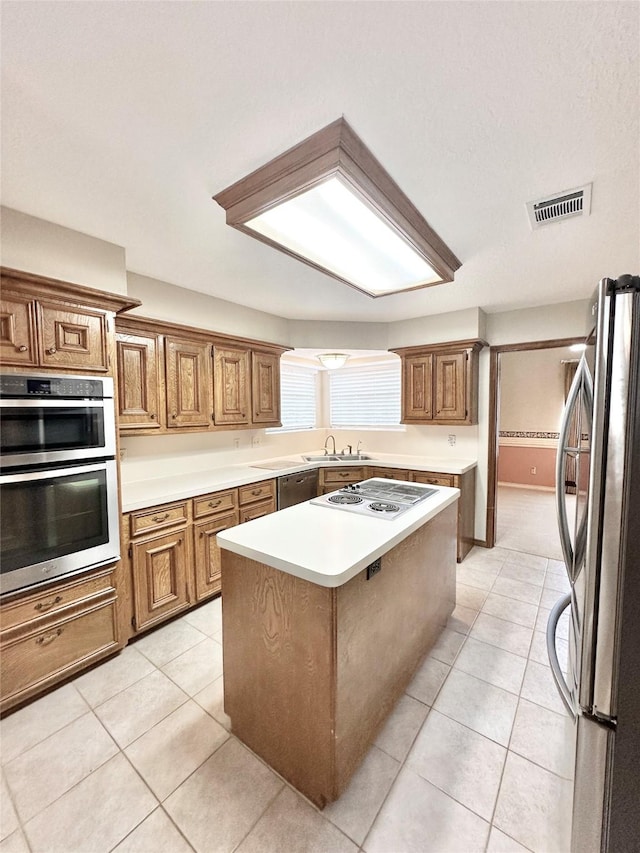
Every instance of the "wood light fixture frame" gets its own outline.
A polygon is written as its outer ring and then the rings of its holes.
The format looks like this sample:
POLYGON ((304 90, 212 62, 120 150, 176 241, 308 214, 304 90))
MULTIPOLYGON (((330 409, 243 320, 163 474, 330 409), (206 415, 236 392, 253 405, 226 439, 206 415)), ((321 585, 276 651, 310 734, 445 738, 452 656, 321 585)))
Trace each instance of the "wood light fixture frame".
POLYGON ((373 298, 409 291, 453 281, 455 272, 462 264, 446 245, 345 120, 341 117, 213 197, 226 212, 227 224, 301 261, 373 298), (440 279, 398 290, 374 295, 308 258, 295 252, 248 227, 246 223, 268 210, 307 191, 333 177, 338 177, 376 214, 431 266, 440 279))

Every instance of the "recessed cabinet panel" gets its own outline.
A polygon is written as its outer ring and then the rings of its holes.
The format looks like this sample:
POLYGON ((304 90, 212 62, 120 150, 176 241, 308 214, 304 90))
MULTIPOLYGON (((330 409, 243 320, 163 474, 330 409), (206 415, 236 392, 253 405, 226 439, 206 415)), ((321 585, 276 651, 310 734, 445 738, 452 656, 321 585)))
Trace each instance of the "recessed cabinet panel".
POLYGON ((138 630, 185 608, 189 603, 187 583, 188 548, 186 538, 186 529, 178 532, 144 542, 133 544, 133 575, 135 591, 135 626, 138 630))
POLYGON ((167 427, 172 428, 188 426, 197 427, 209 427, 212 423, 210 349, 209 345, 173 338, 166 338, 167 377, 167 427))
POLYGON ((279 356, 268 353, 252 352, 252 401, 253 405, 252 418, 253 423, 264 425, 280 425, 280 371, 279 356))
POLYGON ((405 402, 405 415, 407 419, 413 418, 422 419, 432 417, 432 357, 428 355, 406 359, 404 367, 405 402))
POLYGON ((36 365, 38 361, 36 347, 36 338, 35 305, 34 301, 27 298, 5 296, 0 303, 0 358, 3 364, 10 365, 36 365))
POLYGON ((40 306, 41 316, 41 365, 49 367, 84 370, 107 371, 108 367, 106 318, 104 313, 74 308, 66 308, 53 304, 42 302, 40 306))
POLYGON ((159 363, 159 344, 157 336, 131 335, 118 335, 117 348, 119 387, 119 424, 121 428, 132 429, 159 429, 162 424, 160 401, 159 374, 161 369, 159 363))
POLYGON ((215 346, 214 355, 214 415, 216 424, 249 424, 250 407, 249 394, 249 350, 223 349, 215 346))
POLYGON ((456 419, 464 420, 466 416, 466 363, 468 356, 464 353, 438 354, 434 355, 436 379, 435 385, 436 389, 436 409, 434 418, 451 420, 456 419))

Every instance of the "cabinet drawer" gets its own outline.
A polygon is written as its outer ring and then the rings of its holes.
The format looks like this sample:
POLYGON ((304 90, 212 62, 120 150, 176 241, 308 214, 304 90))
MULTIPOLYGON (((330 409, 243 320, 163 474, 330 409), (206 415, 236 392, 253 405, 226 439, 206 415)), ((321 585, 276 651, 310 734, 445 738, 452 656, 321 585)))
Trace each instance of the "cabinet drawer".
POLYGON ((115 592, 112 586, 111 572, 102 572, 100 575, 54 587, 46 592, 42 591, 3 605, 0 615, 0 624, 3 631, 41 617, 55 614, 83 600, 89 600, 109 592, 115 592))
POLYGON ((421 472, 413 472, 412 477, 412 481, 415 482, 432 485, 452 487, 454 484, 454 475, 450 475, 441 473, 421 472))
POLYGON ((183 503, 163 506, 130 514, 130 524, 131 536, 135 536, 154 531, 182 523, 187 523, 189 519, 189 514, 187 502, 183 503))
POLYGON ((332 483, 341 484, 345 483, 358 482, 366 478, 365 468, 361 467, 334 469, 324 469, 324 483, 328 484, 332 483))
POLYGON ((199 518, 216 513, 227 512, 236 509, 238 505, 238 493, 236 489, 227 491, 212 493, 193 500, 194 510, 194 518, 199 518))
POLYGON ((240 506, 269 498, 275 499, 275 480, 270 480, 251 484, 239 488, 239 500, 240 506))
POLYGON ((410 481, 410 472, 407 470, 384 468, 373 468, 371 471, 371 476, 373 477, 398 480, 403 481, 410 481))
POLYGON ((111 601, 68 619, 51 623, 46 627, 13 641, 3 642, 0 669, 1 673, 3 706, 14 704, 19 694, 28 691, 33 692, 39 685, 43 686, 50 681, 56 681, 78 668, 86 666, 93 659, 117 648, 115 602, 111 601))
POLYGON ((269 498, 269 499, 262 501, 240 508, 239 517, 240 524, 255 519, 274 512, 276 508, 274 498, 269 498))

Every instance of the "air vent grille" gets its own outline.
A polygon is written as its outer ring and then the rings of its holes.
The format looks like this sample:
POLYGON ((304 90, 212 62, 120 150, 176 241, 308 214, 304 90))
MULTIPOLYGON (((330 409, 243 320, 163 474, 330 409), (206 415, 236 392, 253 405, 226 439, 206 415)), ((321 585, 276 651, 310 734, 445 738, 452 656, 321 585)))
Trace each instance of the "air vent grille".
POLYGON ((568 218, 585 214, 589 215, 590 211, 591 191, 592 185, 588 184, 582 187, 565 191, 556 195, 527 204, 529 219, 532 229, 536 229, 547 224, 568 218))

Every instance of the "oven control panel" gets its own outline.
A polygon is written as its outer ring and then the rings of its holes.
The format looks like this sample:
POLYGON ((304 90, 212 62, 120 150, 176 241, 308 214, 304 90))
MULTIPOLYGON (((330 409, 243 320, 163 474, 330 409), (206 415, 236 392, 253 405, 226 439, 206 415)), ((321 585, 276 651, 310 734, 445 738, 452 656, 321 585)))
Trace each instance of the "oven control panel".
POLYGON ((0 398, 28 398, 39 397, 59 399, 88 398, 101 399, 113 395, 112 379, 102 379, 91 377, 26 375, 4 374, 0 376, 0 398))

